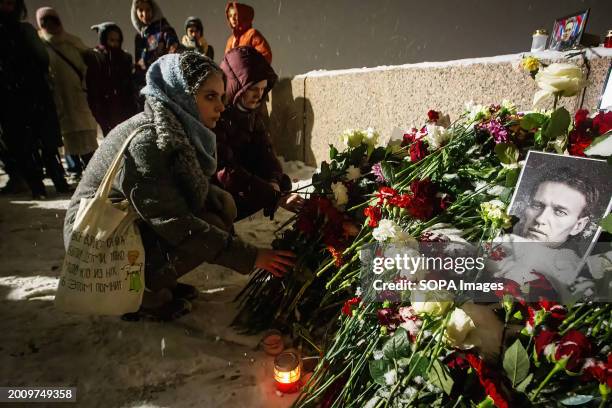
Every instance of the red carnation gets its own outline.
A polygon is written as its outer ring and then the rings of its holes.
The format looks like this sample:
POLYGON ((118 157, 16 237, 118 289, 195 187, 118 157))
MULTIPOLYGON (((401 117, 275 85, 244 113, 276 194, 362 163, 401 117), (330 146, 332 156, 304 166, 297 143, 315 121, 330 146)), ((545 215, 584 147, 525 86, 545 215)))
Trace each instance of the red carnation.
POLYGON ((567 371, 575 372, 579 371, 584 359, 591 355, 591 343, 585 335, 579 331, 575 330, 570 330, 566 335, 561 338, 558 345, 554 357, 557 362, 563 358, 568 358, 566 366, 567 371))
POLYGON ((535 347, 536 355, 539 357, 547 346, 552 343, 556 340, 558 336, 557 332, 547 330, 543 330, 535 337, 535 347))
POLYGON ((378 199, 378 205, 383 205, 385 201, 385 200, 389 200, 396 196, 398 192, 394 189, 390 187, 382 186, 379 190, 376 194, 376 195, 378 199))
POLYGON ((593 379, 594 379, 600 384, 606 384, 610 388, 612 388, 612 353, 608 355, 607 362, 600 361, 593 359, 587 359, 587 360, 583 368, 584 374, 582 379, 587 381, 593 379))
POLYGON ((499 378, 496 378, 496 373, 488 368, 481 359, 471 353, 467 353, 466 358, 469 363, 476 372, 480 382, 488 396, 492 399, 497 408, 509 408, 509 403, 507 398, 502 394, 501 387, 501 382, 499 378))
POLYGON ((609 131, 612 127, 612 111, 603 113, 602 112, 597 115, 593 120, 593 128, 597 133, 598 135, 602 135, 609 131))
POLYGON ((400 208, 408 208, 411 202, 412 198, 412 196, 407 194, 402 194, 396 196, 389 200, 389 204, 400 208))
POLYGON ((411 144, 409 149, 410 155, 410 162, 417 162, 424 158, 428 155, 428 150, 423 140, 417 140, 411 144))
POLYGON ((346 315, 350 317, 352 316, 352 312, 353 308, 357 306, 361 301, 361 297, 354 297, 354 298, 347 300, 344 304, 342 308, 342 314, 346 315))
POLYGON ((434 110, 429 110, 427 114, 430 123, 431 122, 437 122, 439 119, 439 112, 438 112, 434 110))
POLYGON ((364 209, 364 215, 369 218, 368 225, 373 228, 377 227, 380 220, 382 216, 381 210, 379 207, 369 206, 364 209))

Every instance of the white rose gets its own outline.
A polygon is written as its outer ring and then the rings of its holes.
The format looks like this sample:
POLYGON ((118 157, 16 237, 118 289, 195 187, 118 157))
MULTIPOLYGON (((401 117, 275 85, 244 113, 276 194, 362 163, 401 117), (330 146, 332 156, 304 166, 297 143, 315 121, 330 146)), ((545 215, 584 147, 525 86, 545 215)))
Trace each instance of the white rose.
POLYGON ((372 147, 375 147, 378 142, 379 135, 380 134, 373 129, 374 128, 368 127, 365 132, 362 142, 372 147))
POLYGON ((337 205, 340 206, 345 204, 348 203, 348 191, 345 185, 341 182, 336 182, 331 185, 331 186, 335 199, 337 205))
POLYGON ((448 130, 441 126, 437 126, 432 124, 426 124, 427 131, 427 135, 425 137, 429 144, 429 148, 433 151, 438 149, 448 142, 450 138, 451 134, 448 130))
POLYGON ((533 104, 537 105, 555 94, 567 97, 576 95, 582 89, 586 86, 586 81, 585 76, 581 68, 573 64, 567 63, 554 63, 542 69, 536 74, 535 79, 536 83, 540 89, 534 96, 533 104))
POLYGON ((351 129, 347 129, 341 134, 344 144, 348 147, 354 148, 359 146, 362 142, 364 136, 361 131, 351 129))
POLYGON ((384 219, 379 221, 379 225, 372 232, 373 238, 380 242, 385 242, 389 239, 395 238, 399 231, 401 231, 401 228, 395 224, 392 220, 384 219))
POLYGON ((491 361, 498 355, 502 339, 503 328, 503 324, 489 306, 467 303, 458 308, 454 309, 447 323, 445 334, 445 339, 450 346, 461 349, 477 348, 480 352, 487 360, 491 361))
POLYGON ((452 303, 452 297, 450 293, 446 291, 427 291, 423 292, 411 292, 411 304, 415 314, 420 315, 427 315, 433 317, 443 316, 448 310, 452 303))
POLYGON ((361 177, 361 172, 359 168, 352 165, 347 168, 346 172, 347 172, 346 176, 349 181, 357 180, 357 179, 361 177))

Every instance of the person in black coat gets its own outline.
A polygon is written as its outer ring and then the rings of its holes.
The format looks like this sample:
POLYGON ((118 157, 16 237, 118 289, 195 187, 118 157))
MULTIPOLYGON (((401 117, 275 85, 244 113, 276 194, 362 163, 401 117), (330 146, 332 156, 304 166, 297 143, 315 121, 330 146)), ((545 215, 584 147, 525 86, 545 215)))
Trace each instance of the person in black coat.
POLYGON ((131 55, 122 49, 123 35, 119 26, 111 22, 105 22, 91 27, 98 33, 99 43, 93 50, 86 55, 86 60, 88 67, 86 78, 89 106, 105 137, 116 125, 138 113, 132 81, 133 65, 131 55))
POLYGON ((3 162, 10 179, 8 183, 2 191, 6 193, 22 193, 24 181, 31 191, 34 198, 46 198, 46 191, 43 181, 43 166, 59 193, 69 192, 58 150, 62 143, 59 123, 48 79, 49 59, 47 52, 31 24, 20 21, 26 18, 27 13, 23 0, 15 0, 13 8, 5 4, 0 13, 0 73, 0 89, 3 101, 7 101, 0 110, 0 126, 2 130, 2 145, 0 158, 3 162))

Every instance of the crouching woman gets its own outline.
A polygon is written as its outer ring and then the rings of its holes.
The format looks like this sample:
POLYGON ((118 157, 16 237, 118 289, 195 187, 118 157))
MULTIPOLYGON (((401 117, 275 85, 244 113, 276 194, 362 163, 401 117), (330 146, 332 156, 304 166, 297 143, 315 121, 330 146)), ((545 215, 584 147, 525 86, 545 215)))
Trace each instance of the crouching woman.
POLYGON ((115 127, 103 141, 93 157, 71 200, 64 223, 64 241, 67 246, 81 199, 93 197, 116 154, 126 139, 133 131, 138 130, 125 152, 123 168, 115 180, 109 197, 119 201, 127 199, 139 215, 139 227, 145 249, 145 276, 146 288, 140 312, 126 317, 133 318, 148 316, 164 320, 171 320, 191 311, 190 300, 198 295, 194 287, 177 283, 177 279, 204 262, 219 264, 246 274, 256 266, 279 276, 292 264, 293 253, 254 248, 231 233, 236 207, 231 195, 208 182, 217 168, 215 135, 212 130, 224 109, 223 102, 225 81, 223 73, 211 59, 194 52, 163 56, 151 66, 147 74, 147 85, 142 91, 146 100, 146 110, 115 127))

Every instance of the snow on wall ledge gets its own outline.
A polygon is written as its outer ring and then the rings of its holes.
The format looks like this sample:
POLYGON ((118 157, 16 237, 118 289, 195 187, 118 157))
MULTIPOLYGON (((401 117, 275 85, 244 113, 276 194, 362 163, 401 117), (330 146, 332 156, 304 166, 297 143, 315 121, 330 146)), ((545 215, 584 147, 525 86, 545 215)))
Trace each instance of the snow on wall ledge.
MULTIPOLYGON (((273 90, 269 103, 271 133, 277 152, 289 159, 298 159, 312 165, 328 159, 328 147, 330 143, 339 144, 339 135, 345 128, 361 128, 372 127, 378 130, 385 139, 395 127, 406 128, 423 125, 428 109, 440 110, 451 115, 454 120, 463 110, 465 103, 471 100, 480 104, 498 103, 505 99, 512 101, 522 110, 531 110, 533 97, 538 88, 530 76, 519 68, 518 63, 525 53, 517 54, 442 62, 428 62, 395 66, 327 71, 314 71, 288 79, 281 80, 273 90)), ((585 92, 583 107, 593 109, 597 107, 612 57, 612 49, 596 48, 586 51, 591 68, 588 85, 585 92)), ((547 62, 559 62, 566 60, 565 53, 549 51, 532 54, 547 62)), ((563 104, 571 113, 580 107, 580 96, 562 99, 563 104)), ((581 64, 581 58, 576 58, 575 63, 581 64)))

